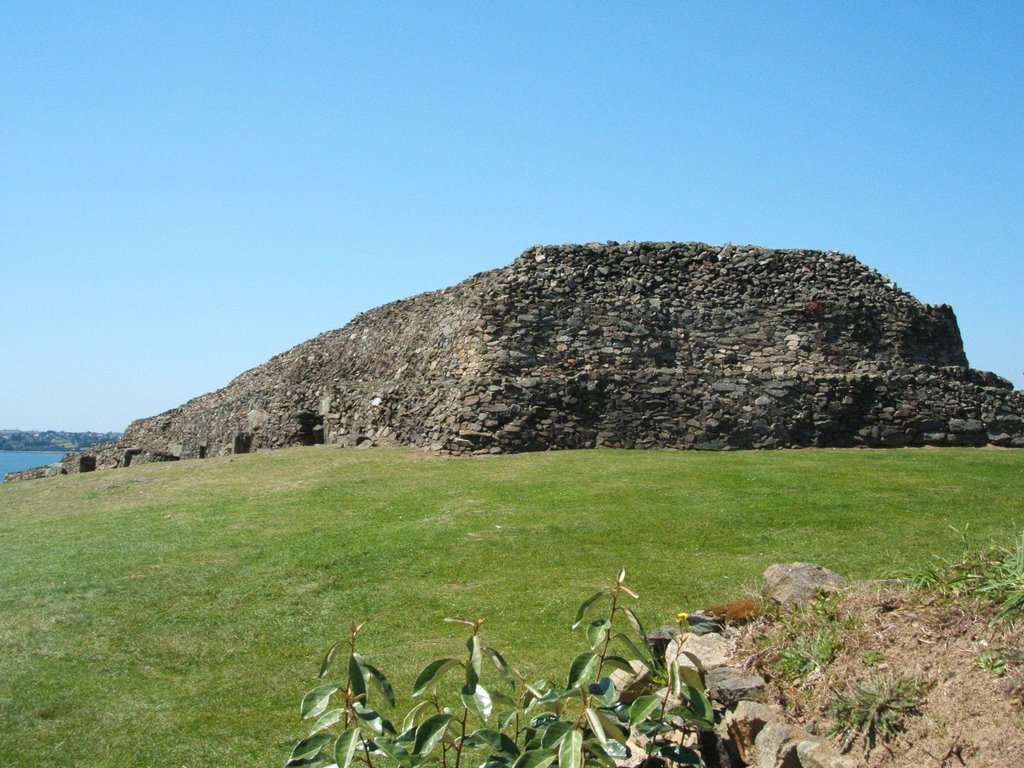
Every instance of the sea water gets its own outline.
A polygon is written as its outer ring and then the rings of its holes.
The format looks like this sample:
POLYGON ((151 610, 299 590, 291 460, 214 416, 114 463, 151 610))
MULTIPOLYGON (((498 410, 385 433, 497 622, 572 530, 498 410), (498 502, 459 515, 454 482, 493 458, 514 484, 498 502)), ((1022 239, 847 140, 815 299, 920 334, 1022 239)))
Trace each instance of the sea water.
POLYGON ((10 472, 33 468, 39 466, 53 463, 60 460, 64 454, 60 453, 44 452, 0 451, 0 482, 10 472))

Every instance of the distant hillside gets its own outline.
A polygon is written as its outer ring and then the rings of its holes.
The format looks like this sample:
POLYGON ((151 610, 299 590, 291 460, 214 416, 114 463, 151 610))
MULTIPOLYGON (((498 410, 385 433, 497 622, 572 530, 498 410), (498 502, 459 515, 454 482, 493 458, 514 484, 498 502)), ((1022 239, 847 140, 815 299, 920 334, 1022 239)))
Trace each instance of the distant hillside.
POLYGON ((100 433, 92 432, 36 431, 0 430, 0 451, 29 451, 72 452, 80 451, 93 444, 116 440, 121 437, 121 433, 115 432, 100 433))

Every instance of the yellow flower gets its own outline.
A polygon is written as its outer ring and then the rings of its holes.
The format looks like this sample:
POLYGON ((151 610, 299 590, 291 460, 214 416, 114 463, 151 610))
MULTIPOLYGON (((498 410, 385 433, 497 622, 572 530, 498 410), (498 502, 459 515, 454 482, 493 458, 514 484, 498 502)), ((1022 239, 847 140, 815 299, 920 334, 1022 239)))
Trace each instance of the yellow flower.
POLYGON ((677 614, 677 623, 681 625, 685 624, 687 619, 689 615, 687 612, 681 612, 677 614))

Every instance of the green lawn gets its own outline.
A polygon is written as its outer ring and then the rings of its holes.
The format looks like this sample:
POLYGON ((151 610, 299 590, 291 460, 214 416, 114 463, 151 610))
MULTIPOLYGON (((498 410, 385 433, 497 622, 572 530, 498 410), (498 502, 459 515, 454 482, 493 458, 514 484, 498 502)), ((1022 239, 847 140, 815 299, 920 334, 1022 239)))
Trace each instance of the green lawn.
POLYGON ((476 459, 444 459, 406 451, 345 451, 320 447, 136 468, 0 486, 0 766, 203 766, 280 765, 302 730, 297 715, 299 698, 313 685, 321 654, 354 619, 370 619, 363 640, 363 653, 387 672, 400 693, 407 693, 418 670, 433 658, 462 650, 463 631, 440 620, 447 615, 485 616, 487 640, 529 673, 564 675, 561 665, 581 648, 568 626, 579 601, 625 566, 642 599, 638 611, 648 624, 670 623, 675 612, 743 595, 773 561, 814 560, 851 577, 874 577, 960 551, 956 528, 969 524, 974 539, 1003 538, 1024 519, 1024 451, 964 450, 824 451, 701 453, 598 451, 562 452, 476 459))

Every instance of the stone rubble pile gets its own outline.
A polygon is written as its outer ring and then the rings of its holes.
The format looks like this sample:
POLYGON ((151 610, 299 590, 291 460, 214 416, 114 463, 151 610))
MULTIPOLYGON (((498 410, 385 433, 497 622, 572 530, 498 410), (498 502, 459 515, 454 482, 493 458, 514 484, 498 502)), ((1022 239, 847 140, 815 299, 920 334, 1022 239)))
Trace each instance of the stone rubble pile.
MULTIPOLYGON (((855 761, 839 752, 831 741, 789 720, 781 705, 764 703, 765 680, 740 664, 735 657, 735 629, 714 621, 711 616, 694 614, 687 617, 688 629, 683 632, 662 628, 648 633, 648 642, 655 643, 668 632, 672 635, 662 655, 663 662, 699 671, 716 713, 714 729, 701 732, 697 742, 706 766, 713 768, 852 768, 855 761)), ((766 599, 785 608, 803 607, 822 594, 834 591, 845 582, 839 575, 816 564, 792 563, 772 565, 764 574, 763 594, 766 599)), ((635 661, 632 676, 618 671, 611 676, 621 701, 628 704, 640 696, 652 693, 668 695, 665 688, 655 691, 650 669, 635 661)), ((658 759, 645 762, 643 744, 631 744, 632 756, 619 762, 621 768, 653 768, 664 764, 658 759)))
POLYGON ((459 455, 595 447, 700 449, 707 450, 844 446, 1024 446, 1024 394, 999 376, 969 369, 953 309, 923 304, 853 257, 832 252, 693 243, 611 243, 531 247, 509 266, 476 275, 456 286, 392 303, 359 315, 344 328, 322 334, 237 377, 229 385, 162 414, 132 423, 119 442, 99 445, 65 458, 62 471, 73 472, 316 443, 355 447, 406 445, 459 455))

